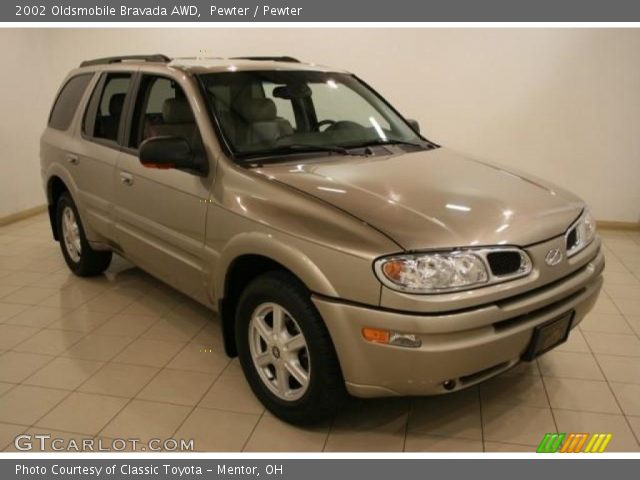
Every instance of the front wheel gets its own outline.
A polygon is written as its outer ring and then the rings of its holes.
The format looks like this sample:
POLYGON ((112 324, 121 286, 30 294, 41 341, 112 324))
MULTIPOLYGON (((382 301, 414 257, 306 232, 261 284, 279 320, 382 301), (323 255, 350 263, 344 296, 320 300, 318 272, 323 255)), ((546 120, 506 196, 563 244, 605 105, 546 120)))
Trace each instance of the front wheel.
POLYGON ((254 393, 273 414, 288 422, 298 424, 316 423, 333 415, 345 401, 347 396, 337 357, 331 339, 322 319, 310 299, 308 291, 292 276, 283 272, 271 272, 258 277, 247 286, 239 301, 236 319, 236 341, 241 364, 246 377, 254 393))
POLYGON ((56 211, 56 224, 62 252, 66 262, 71 271, 81 277, 95 276, 104 272, 110 264, 112 257, 112 251, 99 251, 92 249, 88 242, 75 204, 68 193, 63 193, 58 200, 56 211))

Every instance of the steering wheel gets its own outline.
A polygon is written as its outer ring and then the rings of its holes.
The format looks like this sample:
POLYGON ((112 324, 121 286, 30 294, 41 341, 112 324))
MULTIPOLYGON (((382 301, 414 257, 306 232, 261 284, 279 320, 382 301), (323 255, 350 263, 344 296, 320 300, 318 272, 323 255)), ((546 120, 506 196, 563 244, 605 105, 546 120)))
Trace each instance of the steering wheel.
POLYGON ((326 119, 317 123, 317 127, 319 131, 320 131, 322 127, 326 126, 328 127, 327 130, 331 128, 332 126, 336 124, 336 120, 326 119))

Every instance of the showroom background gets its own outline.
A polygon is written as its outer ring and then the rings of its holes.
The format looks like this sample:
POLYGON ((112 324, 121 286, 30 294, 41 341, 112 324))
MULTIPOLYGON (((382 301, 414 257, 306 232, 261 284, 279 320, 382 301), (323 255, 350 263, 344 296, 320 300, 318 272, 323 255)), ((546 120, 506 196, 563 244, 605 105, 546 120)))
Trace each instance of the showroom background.
POLYGON ((295 28, 289 29, 222 28, 158 29, 1 29, 0 44, 3 65, 0 80, 0 142, 3 148, 0 182, 0 218, 45 204, 39 175, 38 142, 57 89, 67 72, 87 58, 138 53, 162 53, 172 56, 195 56, 204 48, 209 56, 268 55, 292 55, 303 60, 343 68, 358 74, 387 98, 407 117, 418 119, 426 136, 448 147, 545 178, 570 189, 589 201, 598 220, 640 223, 640 31, 635 29, 372 29, 295 28))

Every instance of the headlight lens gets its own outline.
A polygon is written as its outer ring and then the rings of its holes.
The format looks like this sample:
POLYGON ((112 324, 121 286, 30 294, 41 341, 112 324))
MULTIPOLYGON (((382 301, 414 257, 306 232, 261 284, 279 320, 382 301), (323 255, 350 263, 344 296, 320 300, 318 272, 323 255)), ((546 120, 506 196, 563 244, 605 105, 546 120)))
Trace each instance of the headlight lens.
POLYGON ((569 229, 566 235, 566 240, 567 258, 579 252, 591 243, 595 237, 596 233, 596 223, 592 215, 588 209, 585 210, 579 219, 569 229))
POLYGON ((585 242, 585 246, 589 244, 594 238, 596 233, 596 223, 590 211, 587 210, 583 218, 583 227, 585 242))
POLYGON ((415 293, 432 293, 456 290, 486 283, 489 277, 485 264, 481 258, 472 252, 450 252, 443 253, 403 255, 379 259, 375 265, 375 269, 381 281, 394 289, 408 291, 415 293))

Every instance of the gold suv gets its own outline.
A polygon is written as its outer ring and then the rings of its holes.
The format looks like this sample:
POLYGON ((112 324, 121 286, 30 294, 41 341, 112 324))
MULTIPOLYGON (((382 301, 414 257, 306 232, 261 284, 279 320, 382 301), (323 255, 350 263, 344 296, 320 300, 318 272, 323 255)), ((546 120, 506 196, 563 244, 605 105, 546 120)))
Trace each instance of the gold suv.
POLYGON ((41 141, 41 162, 53 233, 71 270, 80 276, 101 275, 116 252, 219 314, 227 354, 238 357, 253 392, 276 416, 295 423, 309 423, 332 415, 350 394, 361 397, 440 394, 465 388, 538 356, 563 342, 594 304, 601 288, 604 259, 592 216, 580 198, 549 183, 456 154, 422 137, 416 122, 403 118, 388 102, 354 74, 282 57, 257 57, 222 59, 170 59, 161 55, 107 58, 87 61, 69 74, 58 94, 41 141))

